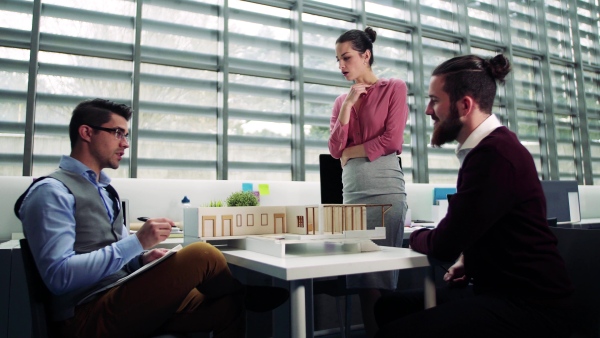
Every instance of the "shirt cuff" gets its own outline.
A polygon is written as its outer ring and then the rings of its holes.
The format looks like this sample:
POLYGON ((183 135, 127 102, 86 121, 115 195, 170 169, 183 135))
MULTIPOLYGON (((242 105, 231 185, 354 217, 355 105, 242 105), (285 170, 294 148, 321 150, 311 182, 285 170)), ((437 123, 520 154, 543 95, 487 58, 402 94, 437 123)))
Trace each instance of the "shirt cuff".
POLYGON ((144 250, 137 236, 127 236, 116 243, 124 259, 128 261, 141 254, 144 250))

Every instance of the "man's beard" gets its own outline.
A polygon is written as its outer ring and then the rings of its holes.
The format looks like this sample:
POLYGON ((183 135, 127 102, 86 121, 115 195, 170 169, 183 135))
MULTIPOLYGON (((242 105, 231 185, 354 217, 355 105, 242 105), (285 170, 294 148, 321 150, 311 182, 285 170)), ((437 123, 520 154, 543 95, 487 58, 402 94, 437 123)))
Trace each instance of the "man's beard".
POLYGON ((451 104, 449 118, 443 121, 440 121, 435 125, 431 140, 431 145, 435 147, 439 147, 446 143, 454 141, 458 136, 463 126, 463 124, 460 120, 457 107, 453 104, 451 104))

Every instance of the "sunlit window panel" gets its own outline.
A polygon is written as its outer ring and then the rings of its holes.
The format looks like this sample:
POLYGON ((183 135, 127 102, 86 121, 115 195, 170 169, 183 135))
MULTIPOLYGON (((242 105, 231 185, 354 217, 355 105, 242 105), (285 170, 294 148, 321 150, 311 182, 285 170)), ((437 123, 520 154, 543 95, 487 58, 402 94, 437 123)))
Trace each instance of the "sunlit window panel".
POLYGON ((354 0, 311 0, 313 1, 335 6, 340 7, 348 8, 352 8, 352 7, 354 0))
MULTIPOLYGON (((428 145, 428 161, 430 182, 443 183, 455 183, 459 167, 459 163, 455 155, 455 151, 457 144, 455 141, 442 146, 442 148, 433 148, 428 145)), ((423 45, 424 55, 428 56, 423 58, 424 68, 424 85, 426 97, 425 104, 429 102, 428 91, 432 71, 441 63, 455 56, 459 55, 459 45, 454 43, 433 39, 423 38, 423 45)), ((433 121, 430 117, 426 117, 427 124, 427 141, 430 141, 433 130, 433 121)))
POLYGON ((540 124, 537 111, 522 109, 517 109, 518 123, 518 131, 517 135, 521 143, 527 148, 534 158, 538 173, 541 173, 541 164, 540 134, 540 124))
POLYGON ((43 0, 43 4, 46 5, 50 4, 57 5, 69 8, 75 8, 91 12, 112 14, 134 16, 135 14, 135 3, 130 1, 114 0, 91 1, 69 0, 43 0))
MULTIPOLYGON (((72 110, 81 101, 94 98, 104 98, 129 103, 131 91, 131 70, 125 70, 127 62, 100 58, 61 53, 40 52, 38 73, 35 130, 33 150, 33 175, 40 175, 48 172, 49 167, 56 167, 61 155, 70 153, 70 145, 67 128, 72 110)), ((127 158, 125 158, 114 177, 126 177, 128 172, 127 158)))
POLYGON ((572 68, 563 66, 553 65, 551 71, 551 84, 552 82, 554 116, 555 120, 559 173, 560 177, 567 178, 571 178, 576 177, 575 154, 575 149, 580 147, 578 139, 574 134, 579 131, 574 128, 580 124, 577 121, 577 117, 571 115, 576 100, 574 92, 574 73, 572 68))
POLYGON ((329 128, 333 104, 336 98, 340 95, 348 92, 351 83, 344 79, 336 61, 335 44, 338 37, 346 31, 357 28, 355 23, 304 13, 303 17, 303 54, 304 100, 303 104, 304 110, 304 125, 305 181, 319 181, 319 154, 328 154, 329 128))
POLYGON ((411 39, 410 34, 376 27, 372 27, 377 31, 377 38, 373 48, 374 59, 373 70, 376 75, 382 78, 396 78, 401 79, 407 83, 412 82, 413 78, 411 65, 413 61, 410 46, 411 39))
POLYGON ((486 58, 504 52, 513 63, 507 86, 499 86, 493 109, 503 124, 516 131, 521 143, 531 152, 541 179, 576 179, 587 184, 600 184, 600 25, 598 0, 507 0, 458 1, 454 0, 252 0, 120 1, 42 0, 41 16, 37 18, 33 0, 0 1, 0 175, 20 175, 26 170, 42 176, 56 167, 61 155, 70 151, 67 129, 72 109, 82 100, 100 96, 135 107, 134 151, 127 151, 120 168, 110 175, 116 177, 199 179, 288 180, 319 181, 318 155, 326 152, 333 101, 353 85, 342 76, 335 55, 335 40, 347 30, 373 27, 378 34, 374 47, 374 73, 381 78, 401 78, 408 84, 410 117, 405 131, 402 157, 406 182, 455 183, 459 165, 455 155, 456 141, 435 149, 428 144, 433 129, 430 117, 423 118, 431 72, 439 64, 466 51, 486 58), (40 28, 39 50, 29 51, 36 45, 30 30, 40 28), (33 162, 26 161, 30 150, 24 147, 32 141, 33 162), (31 79, 37 81, 33 91, 28 93, 31 79), (25 129, 25 121, 32 121, 34 128, 25 129), (586 171, 592 165, 591 182, 586 171), (415 149, 426 149, 422 154, 414 153, 415 149))
MULTIPOLYGON (((0 101, 9 100, 8 93, 2 95, 2 91, 18 92, 23 94, 27 92, 28 76, 28 72, 29 50, 23 49, 0 47, 0 94, 3 99, 0 101)), ((0 114, 0 121, 12 120, 5 111, 1 111, 0 114)), ((18 99, 15 101, 22 101, 18 99)))
POLYGON ((3 18, 0 21, 0 27, 5 28, 20 30, 28 32, 31 28, 32 20, 32 15, 29 13, 23 13, 19 12, 7 11, 0 9, 0 18, 3 18))
POLYGON ((413 167, 412 157, 410 156, 411 150, 408 146, 404 146, 403 149, 403 153, 400 155, 401 159, 404 178, 405 183, 413 183, 412 169, 413 167))
POLYGON ((600 77, 599 73, 585 72, 584 77, 585 97, 586 107, 589 113, 600 113, 600 77))
POLYGON ((548 49, 551 54, 563 58, 572 59, 572 38, 570 32, 570 23, 568 10, 569 2, 557 0, 546 0, 544 5, 548 38, 548 49))
POLYGON ((496 41, 501 41, 499 25, 498 6, 498 0, 481 0, 477 1, 468 1, 467 5, 469 28, 469 33, 473 36, 479 37, 496 41))
POLYGON ((15 48, 0 46, 0 176, 16 176, 21 175, 23 166, 23 157, 27 93, 29 58, 28 40, 32 14, 4 10, 0 6, 0 29, 12 29, 24 33, 22 37, 22 46, 15 48))
POLYGON ((425 88, 428 88, 430 77, 434 69, 440 64, 449 59, 459 55, 460 54, 459 47, 457 43, 427 38, 422 38, 423 50, 423 55, 427 55, 423 59, 423 68, 425 88))
MULTIPOLYGON (((117 15, 111 14, 116 25, 98 23, 93 12, 87 12, 81 9, 81 19, 72 19, 70 16, 65 18, 52 16, 46 16, 42 15, 40 26, 41 32, 53 35, 67 36, 87 39, 127 43, 132 43, 134 36, 131 23, 131 17, 123 15, 117 15)), ((133 5, 134 4, 123 1, 118 2, 133 5)))
POLYGON ((217 98, 218 76, 216 69, 218 48, 217 33, 219 22, 217 7, 210 5, 216 2, 195 1, 193 2, 167 2, 145 3, 142 8, 143 21, 141 38, 140 93, 138 165, 138 177, 151 178, 199 179, 216 179, 217 98))
POLYGON ((310 171, 310 166, 306 170, 306 180, 315 180, 319 181, 318 170, 318 158, 319 154, 329 154, 328 143, 330 132, 330 122, 332 114, 333 103, 338 96, 348 91, 350 87, 344 87, 330 86, 315 84, 305 84, 304 89, 304 103, 305 123, 304 127, 305 147, 305 164, 316 166, 314 171, 309 179, 308 175, 310 171))
MULTIPOLYGON (((217 54, 218 43, 216 32, 220 23, 216 11, 211 12, 209 5, 197 4, 188 4, 175 2, 169 3, 160 2, 160 5, 144 4, 142 11, 143 18, 141 40, 142 48, 141 52, 143 60, 165 64, 180 64, 198 67, 197 63, 201 63, 201 55, 209 56, 217 54)), ((216 66, 216 57, 213 61, 205 61, 216 66)))
MULTIPOLYGON (((291 86, 290 82, 285 80, 271 79, 250 76, 237 74, 231 74, 230 77, 229 109, 234 110, 233 118, 245 114, 256 113, 256 121, 261 120, 265 122, 274 122, 274 126, 265 126, 268 130, 274 134, 282 136, 290 136, 289 126, 291 113, 291 86)), ((245 132, 232 132, 236 135, 250 135, 245 132)), ((252 135, 252 130, 248 132, 252 135)))
POLYGON ((584 76, 585 80, 584 86, 585 88, 585 98, 589 130, 589 139, 591 148, 592 166, 592 170, 594 177, 594 181, 596 184, 596 180, 600 180, 600 75, 597 73, 589 72, 585 72, 584 76))
POLYGON ((187 54, 172 53, 177 51, 210 54, 216 54, 218 45, 216 37, 214 33, 218 22, 218 17, 213 15, 161 7, 149 5, 145 5, 143 13, 144 23, 142 26, 142 45, 154 48, 152 49, 143 49, 141 53, 145 56, 160 57, 153 49, 157 49, 166 55, 173 54, 172 58, 183 57, 187 54))
POLYGON ((599 55, 600 51, 598 29, 598 22, 597 12, 598 10, 596 6, 595 12, 593 5, 579 1, 577 10, 578 16, 580 41, 582 62, 589 65, 596 65, 600 63, 599 55), (596 13, 596 17, 594 16, 594 12, 596 13))
POLYGON ((0 164, 0 175, 16 176, 21 175, 22 169, 22 158, 24 146, 24 128, 26 108, 26 104, 25 100, 18 100, 0 99, 0 164))
POLYGON ((558 110, 567 111, 573 107, 575 98, 574 87, 574 73, 572 68, 556 65, 552 65, 551 70, 551 80, 552 84, 554 105, 558 110))
POLYGON ((573 69, 560 66, 553 66, 551 76, 554 105, 554 118, 556 129, 556 142, 558 158, 558 169, 561 177, 576 177, 575 158, 575 149, 578 145, 575 144, 575 139, 574 135, 576 123, 576 117, 572 117, 571 110, 575 98, 573 90, 573 69))
POLYGON ((452 0, 423 0, 419 1, 421 13, 421 25, 441 30, 445 30, 454 33, 458 32, 457 3, 452 0))
MULTIPOLYGON (((411 39, 409 33, 393 31, 374 26, 373 28, 377 31, 377 39, 374 45, 374 58, 373 70, 378 77, 387 79, 394 78, 403 80, 409 88, 414 81, 413 65, 413 56, 410 45, 411 39)), ((410 147, 411 147, 411 138, 410 133, 411 127, 410 116, 408 116, 407 123, 403 137, 403 147, 401 155, 405 174, 411 171, 406 169, 411 167, 410 163, 412 163, 410 147)), ((407 106, 412 97, 406 96, 407 106)))
POLYGON ((567 177, 574 178, 576 177, 575 158, 575 146, 573 138, 573 126, 575 118, 570 116, 558 115, 555 114, 556 135, 559 173, 561 177, 567 177))
MULTIPOLYGON (((415 99, 416 99, 414 95, 409 94, 407 101, 409 109, 409 114, 403 136, 403 146, 401 156, 402 167, 404 175, 404 179, 406 183, 413 183, 413 178, 412 173, 414 168, 413 157, 412 159, 413 152, 412 145, 413 135, 415 127, 415 119, 417 115, 425 114, 426 113, 422 110, 417 111, 415 107, 415 99)), ((416 156, 420 156, 417 153, 416 156)))
MULTIPOLYGON (((330 123, 332 112, 332 107, 336 97, 346 92, 346 87, 337 95, 329 94, 324 94, 317 92, 305 91, 305 119, 309 122, 307 130, 305 127, 305 137, 310 140, 327 142, 329 138, 330 123)), ((307 85, 307 87, 316 87, 316 85, 307 85)))
POLYGON ((511 43, 515 46, 519 46, 529 48, 539 48, 538 43, 539 40, 538 35, 538 28, 536 24, 536 11, 534 7, 529 5, 529 3, 521 0, 515 0, 513 1, 508 1, 509 19, 510 24, 509 28, 511 37, 511 43))
POLYGON ((216 143, 207 141, 203 142, 200 136, 191 134, 175 135, 167 133, 155 135, 154 133, 152 138, 146 137, 141 132, 139 143, 138 157, 140 162, 138 176, 142 178, 161 178, 184 179, 212 179, 216 178, 216 164, 215 160, 216 148, 216 143))
POLYGON ((137 174, 141 177, 146 174, 150 174, 149 179, 155 176, 151 174, 154 169, 160 177, 182 178, 187 171, 182 171, 179 165, 196 166, 201 171, 209 171, 202 175, 194 174, 188 178, 215 176, 216 164, 208 168, 198 165, 198 161, 208 161, 216 163, 215 141, 217 132, 216 113, 217 99, 216 86, 217 74, 213 72, 147 64, 141 64, 139 128, 139 167, 142 171, 137 174), (173 173, 167 173, 169 167, 173 173))
MULTIPOLYGON (((98 97, 102 98, 128 100, 131 92, 131 62, 59 53, 39 52, 39 59, 40 65, 38 70, 37 87, 38 94, 77 96, 85 99, 98 97)), ((62 123, 66 121, 56 121, 52 118, 46 118, 42 114, 37 116, 36 122, 62 123)))
POLYGON ((515 90, 515 96, 517 101, 517 105, 524 107, 529 107, 534 109, 542 107, 541 96, 542 92, 540 78, 539 60, 537 60, 521 57, 513 57, 512 73, 513 75, 515 90))
POLYGON ((512 71, 515 90, 515 96, 517 107, 518 131, 517 135, 522 143, 533 155, 538 173, 541 173, 541 150, 540 145, 541 135, 540 128, 543 128, 545 121, 544 116, 541 112, 543 107, 542 96, 542 90, 540 78, 540 66, 538 60, 531 59, 520 57, 513 57, 512 71))
MULTIPOLYGON (((237 58, 247 61, 254 61, 272 64, 289 65, 291 61, 290 51, 291 31, 288 24, 283 20, 276 17, 284 17, 288 18, 290 15, 289 11, 264 5, 244 2, 238 2, 244 9, 232 13, 229 22, 230 39, 229 48, 230 57, 237 58)), ((232 5, 238 3, 232 1, 232 5)))
MULTIPOLYGON (((38 53, 39 66, 37 76, 35 118, 35 133, 33 139, 33 175, 45 174, 56 167, 61 155, 70 153, 70 143, 68 135, 68 125, 73 108, 81 101, 98 97, 129 103, 131 95, 131 62, 110 59, 105 56, 120 54, 121 58, 131 58, 131 52, 122 52, 123 45, 133 43, 133 32, 132 17, 135 13, 135 4, 123 1, 91 2, 62 1, 58 2, 45 1, 40 22, 40 46, 43 50, 38 53)), ((128 173, 128 160, 126 157, 114 177, 126 177, 128 173)))
MULTIPOLYGON (((229 145, 228 151, 230 162, 239 162, 243 164, 250 164, 248 167, 253 177, 267 179, 273 174, 269 168, 269 164, 291 164, 291 158, 291 89, 290 81, 261 78, 236 74, 231 74, 230 79, 229 107, 230 111, 228 123, 229 145), (255 171, 255 167, 264 167, 263 171, 255 171)), ((230 168, 230 174, 237 171, 234 164, 230 168)), ((244 178, 246 174, 237 173, 240 179, 244 178)), ((291 167, 288 167, 289 172, 287 177, 291 177, 291 167)))
POLYGON ((304 57, 303 61, 305 70, 305 77, 316 76, 326 76, 341 81, 345 81, 339 70, 336 58, 335 47, 335 43, 339 36, 348 30, 352 29, 356 29, 356 24, 344 21, 308 14, 304 14, 303 17, 303 49, 304 57), (316 69, 320 72, 315 73, 316 69), (325 74, 320 71, 326 71, 325 74))
POLYGON ((410 6, 409 1, 403 0, 390 1, 386 0, 374 0, 370 1, 365 1, 365 9, 367 13, 371 13, 391 18, 401 21, 405 22, 409 22, 411 18, 409 10, 410 6))

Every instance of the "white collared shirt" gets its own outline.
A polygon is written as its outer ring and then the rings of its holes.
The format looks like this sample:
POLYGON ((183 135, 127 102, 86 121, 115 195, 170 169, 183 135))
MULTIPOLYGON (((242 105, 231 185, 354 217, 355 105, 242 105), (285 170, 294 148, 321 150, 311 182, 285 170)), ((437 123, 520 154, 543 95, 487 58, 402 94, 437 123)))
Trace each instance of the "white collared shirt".
POLYGON ((486 137, 493 131, 497 128, 502 126, 502 125, 498 118, 493 114, 492 114, 477 127, 468 137, 463 144, 459 144, 455 152, 459 160, 461 167, 465 157, 469 151, 480 143, 480 141, 486 137))

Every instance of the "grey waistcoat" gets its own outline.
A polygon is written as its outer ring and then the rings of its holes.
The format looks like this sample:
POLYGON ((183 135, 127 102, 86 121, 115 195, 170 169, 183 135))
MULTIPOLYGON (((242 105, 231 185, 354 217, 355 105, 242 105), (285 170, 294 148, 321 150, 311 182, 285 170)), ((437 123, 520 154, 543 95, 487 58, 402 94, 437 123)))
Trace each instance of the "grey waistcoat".
MULTIPOLYGON (((95 186, 82 176, 69 171, 59 169, 48 176, 58 180, 66 186, 75 199, 75 218, 76 224, 75 228, 76 234, 74 246, 74 251, 78 254, 88 253, 105 247, 121 239, 123 226, 123 213, 119 210, 115 215, 113 224, 109 222, 105 205, 95 186)), ((53 295, 51 301, 54 320, 63 320, 74 316, 74 308, 83 298, 96 292, 105 286, 128 274, 125 269, 121 269, 90 287, 76 290, 60 295, 53 295)), ((120 203, 118 196, 113 196, 114 203, 120 203)), ((109 194, 111 190, 116 193, 113 188, 108 188, 109 194)), ((80 274, 86 271, 79 271, 80 274)))

